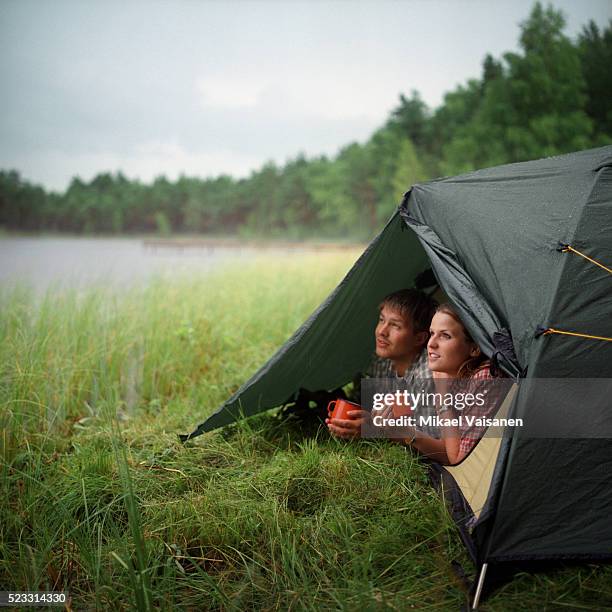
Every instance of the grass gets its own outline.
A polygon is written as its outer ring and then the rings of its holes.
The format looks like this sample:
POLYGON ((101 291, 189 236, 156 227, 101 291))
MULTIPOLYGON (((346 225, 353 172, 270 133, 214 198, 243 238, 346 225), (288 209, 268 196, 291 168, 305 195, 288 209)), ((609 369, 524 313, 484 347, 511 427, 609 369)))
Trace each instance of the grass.
MULTIPOLYGON (((72 609, 189 609, 234 610, 407 609, 458 610, 467 597, 451 566, 454 560, 473 570, 442 500, 428 484, 424 468, 416 456, 385 441, 339 442, 321 430, 313 434, 267 413, 181 446, 175 434, 188 431, 223 401, 270 356, 331 290, 357 253, 303 255, 281 263, 268 258, 198 278, 161 279, 122 295, 100 287, 83 293, 52 291, 40 300, 24 289, 0 294, 0 488, 0 590, 69 590, 72 609)), ((546 574, 521 575, 487 601, 482 610, 612 609, 612 568, 587 564, 546 574)))

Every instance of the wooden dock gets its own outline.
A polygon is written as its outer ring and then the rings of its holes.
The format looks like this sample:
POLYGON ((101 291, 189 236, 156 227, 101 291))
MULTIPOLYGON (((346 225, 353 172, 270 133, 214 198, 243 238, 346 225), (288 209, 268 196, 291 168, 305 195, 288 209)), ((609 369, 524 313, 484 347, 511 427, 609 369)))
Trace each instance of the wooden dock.
POLYGON ((295 251, 343 251, 347 250, 365 248, 365 244, 360 243, 295 241, 257 240, 245 240, 234 238, 153 238, 143 240, 143 248, 153 250, 164 249, 187 250, 185 249, 204 250, 210 252, 220 249, 243 250, 272 250, 295 251))

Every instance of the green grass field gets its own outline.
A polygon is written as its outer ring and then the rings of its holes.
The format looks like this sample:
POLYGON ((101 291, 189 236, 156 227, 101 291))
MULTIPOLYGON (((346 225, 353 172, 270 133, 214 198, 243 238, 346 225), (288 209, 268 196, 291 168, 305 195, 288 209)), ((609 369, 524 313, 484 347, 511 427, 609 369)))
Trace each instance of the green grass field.
MULTIPOLYGON (((67 590, 73 609, 354 610, 459 609, 467 597, 451 565, 456 560, 474 572, 443 502, 429 485, 424 467, 412 452, 382 440, 345 443, 330 438, 325 431, 307 431, 267 413, 181 446, 176 433, 189 431, 222 402, 270 356, 333 288, 357 256, 356 252, 295 256, 283 262, 267 258, 198 278, 162 279, 124 294, 97 288, 82 293, 53 290, 41 299, 22 289, 0 294, 0 421, 1 425, 0 590, 67 590)), ((612 610, 612 568, 586 564, 545 574, 519 576, 483 604, 482 610, 612 610)))

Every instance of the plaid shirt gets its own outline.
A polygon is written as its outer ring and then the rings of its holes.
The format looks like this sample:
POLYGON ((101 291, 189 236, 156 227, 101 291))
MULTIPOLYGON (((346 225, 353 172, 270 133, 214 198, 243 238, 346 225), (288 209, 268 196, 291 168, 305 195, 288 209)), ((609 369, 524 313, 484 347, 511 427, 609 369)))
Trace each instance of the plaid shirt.
POLYGON ((414 362, 411 367, 406 370, 403 376, 399 376, 396 371, 391 360, 387 359, 383 359, 375 356, 371 363, 367 373, 367 377, 374 378, 392 378, 400 380, 410 385, 417 383, 422 380, 431 378, 431 372, 428 365, 428 358, 427 353, 424 349, 414 362))
MULTIPOLYGON (((374 355, 364 375, 354 380, 353 390, 349 395, 350 400, 361 404, 361 378, 372 378, 381 380, 381 391, 393 393, 396 389, 428 392, 432 390, 432 374, 429 368, 427 352, 423 350, 414 362, 411 367, 407 368, 403 376, 398 375, 391 360, 381 358, 374 355)), ((420 425, 416 428, 425 435, 436 438, 440 438, 440 428, 434 425, 420 425)), ((436 409, 435 405, 421 405, 418 410, 418 415, 423 416, 436 415, 436 409)), ((377 413, 384 417, 393 416, 392 407, 386 407, 377 413)))
POLYGON ((414 362, 411 367, 406 370, 403 376, 398 375, 390 359, 384 359, 374 355, 365 373, 357 376, 353 382, 353 389, 349 396, 350 401, 361 402, 361 378, 389 379, 402 382, 411 386, 432 378, 431 372, 428 366, 428 358, 427 353, 424 349, 414 362))
MULTIPOLYGON (((456 381, 462 393, 486 393, 488 399, 483 406, 474 405, 462 411, 463 416, 488 417, 495 413, 503 396, 503 384, 487 384, 495 378, 491 375, 490 367, 487 363, 473 374, 469 379, 456 381)), ((460 442, 459 461, 463 459, 474 447, 484 434, 487 428, 483 425, 475 425, 469 426, 464 418, 459 428, 460 442)))

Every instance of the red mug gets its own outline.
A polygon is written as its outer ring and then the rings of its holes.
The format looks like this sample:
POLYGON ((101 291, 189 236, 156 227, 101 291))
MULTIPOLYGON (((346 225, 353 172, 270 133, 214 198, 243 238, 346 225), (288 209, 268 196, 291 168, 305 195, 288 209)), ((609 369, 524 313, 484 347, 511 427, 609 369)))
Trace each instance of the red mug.
POLYGON ((354 418, 347 415, 348 411, 359 409, 360 410, 362 409, 360 405, 349 401, 344 399, 337 399, 329 402, 327 409, 329 418, 344 419, 349 419, 354 418))

